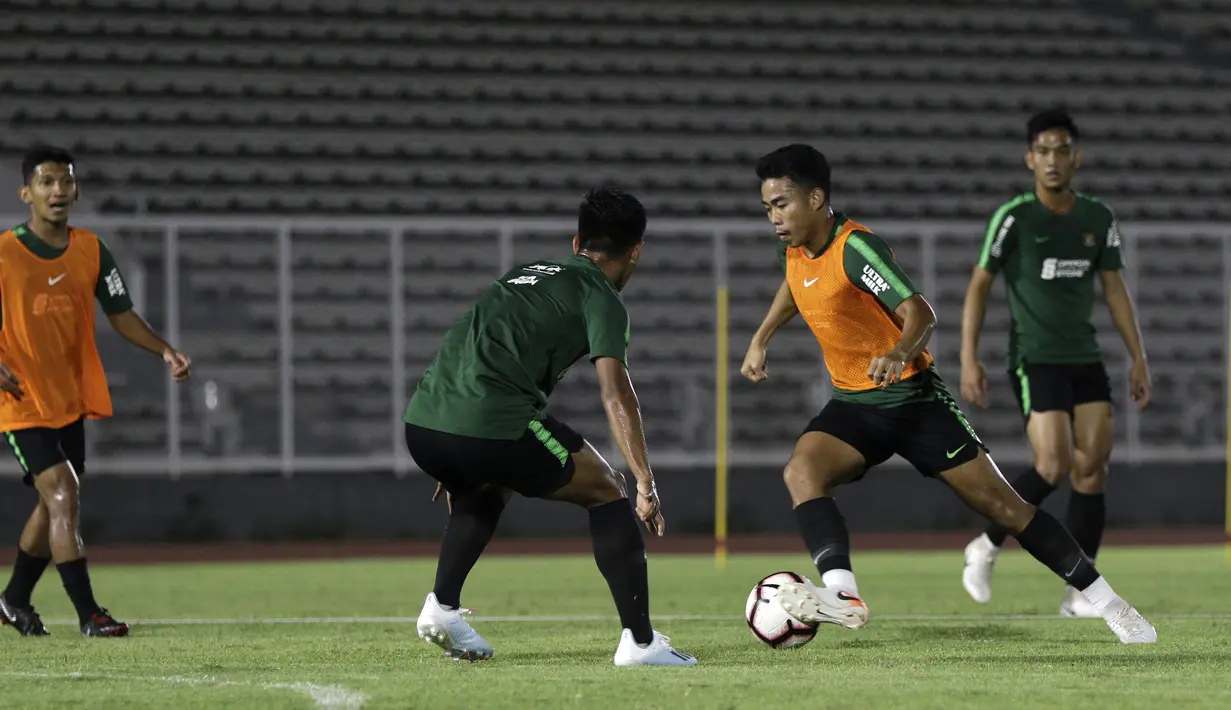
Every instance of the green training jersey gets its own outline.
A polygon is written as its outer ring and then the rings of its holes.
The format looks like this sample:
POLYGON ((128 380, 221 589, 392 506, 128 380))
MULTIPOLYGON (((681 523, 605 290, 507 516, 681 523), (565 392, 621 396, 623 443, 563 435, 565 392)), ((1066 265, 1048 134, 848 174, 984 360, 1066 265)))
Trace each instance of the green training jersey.
POLYGON ((1060 215, 1045 207, 1032 191, 1018 196, 998 208, 989 223, 977 265, 994 274, 1003 272, 1012 320, 1007 360, 1010 371, 1025 363, 1097 363, 1101 357, 1092 319, 1095 296, 1095 272, 1122 269, 1121 238, 1113 212, 1102 201, 1079 193, 1069 214, 1060 215))
POLYGON ((628 313, 616 289, 591 259, 579 255, 561 260, 545 260, 517 266, 489 287, 446 333, 442 345, 414 392, 404 415, 404 422, 439 431, 478 438, 513 440, 520 438, 533 421, 542 421, 548 398, 556 385, 574 363, 587 354, 592 362, 601 357, 612 357, 627 365, 630 325, 628 313))
MULTIPOLYGON (((842 265, 846 278, 854 287, 876 297, 886 312, 893 313, 902 302, 920 293, 902 267, 897 263, 892 249, 882 238, 869 232, 855 231, 850 234, 843 246, 842 265)), ((926 369, 913 377, 880 388, 854 391, 833 387, 831 399, 882 407, 894 407, 937 398, 940 393, 947 393, 944 383, 933 365, 929 365, 926 369)), ((835 212, 833 231, 825 245, 813 258, 820 258, 829 251, 830 246, 848 220, 844 214, 835 212)), ((776 249, 779 266, 785 271, 787 266, 787 243, 779 241, 776 249)), ((868 353, 868 366, 872 359, 886 353, 868 353)))

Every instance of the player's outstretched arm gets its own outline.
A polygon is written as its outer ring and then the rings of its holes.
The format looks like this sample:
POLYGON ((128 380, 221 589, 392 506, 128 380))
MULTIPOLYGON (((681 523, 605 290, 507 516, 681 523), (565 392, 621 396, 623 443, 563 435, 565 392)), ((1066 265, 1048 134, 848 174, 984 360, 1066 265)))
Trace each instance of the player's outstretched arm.
POLYGON ((973 269, 964 300, 961 325, 961 347, 960 354, 961 376, 961 391, 964 398, 980 407, 986 408, 989 403, 989 387, 985 368, 978 358, 978 350, 979 340, 986 313, 986 306, 994 280, 995 274, 981 266, 976 265, 973 269))
POLYGON ((1124 342, 1133 362, 1130 374, 1130 382, 1133 398, 1139 410, 1146 408, 1151 396, 1152 386, 1146 355, 1144 351, 1142 335, 1132 299, 1124 282, 1121 269, 1099 271, 1105 298, 1112 319, 1124 342))
POLYGON ((759 382, 767 379, 767 351, 769 343, 776 331, 792 319, 799 311, 794 299, 788 282, 784 279, 763 322, 754 335, 747 351, 745 359, 741 367, 741 374, 753 382, 759 382))
POLYGON ((934 310, 921 294, 915 294, 899 303, 894 313, 902 320, 902 334, 894 348, 888 354, 872 359, 867 376, 878 386, 888 386, 900 380, 907 363, 914 361, 922 354, 934 330, 937 320, 934 310))
POLYGON ((114 330, 131 343, 147 351, 160 356, 170 368, 172 377, 176 381, 184 381, 190 377, 191 362, 188 356, 176 350, 154 333, 145 320, 132 309, 107 315, 114 330))
POLYGON ((654 478, 648 459, 648 451, 638 399, 624 363, 613 357, 598 357, 595 362, 602 400, 612 435, 637 483, 637 512, 649 531, 662 537, 664 527, 654 478))

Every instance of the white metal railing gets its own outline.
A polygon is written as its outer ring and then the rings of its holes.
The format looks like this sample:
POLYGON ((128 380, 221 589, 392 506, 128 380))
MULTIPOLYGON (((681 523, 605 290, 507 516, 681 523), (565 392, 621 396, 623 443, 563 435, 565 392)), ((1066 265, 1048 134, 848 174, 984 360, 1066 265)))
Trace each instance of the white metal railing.
MULTIPOLYGON (((276 280, 278 357, 276 367, 278 453, 247 453, 220 457, 186 450, 180 388, 168 382, 165 392, 165 452, 93 456, 88 467, 91 472, 177 476, 205 473, 280 472, 284 475, 316 471, 394 470, 402 474, 416 470, 404 449, 399 421, 410 376, 406 368, 408 341, 403 332, 409 306, 404 296, 408 274, 405 263, 409 249, 449 249, 449 242, 422 236, 434 234, 493 234, 491 271, 474 277, 488 280, 508 270, 515 262, 548 256, 526 251, 526 236, 558 235, 555 256, 567 254, 567 239, 575 230, 575 221, 565 219, 414 217, 398 218, 162 217, 140 216, 97 216, 88 227, 102 234, 157 230, 161 235, 162 294, 141 293, 142 302, 162 301, 167 316, 161 325, 169 342, 181 343, 187 334, 209 334, 201 325, 185 327, 180 291, 191 287, 191 275, 183 262, 185 239, 199 244, 201 232, 263 235, 252 239, 270 239, 275 268, 268 275, 276 280), (295 281, 294 248, 303 231, 331 233, 339 241, 363 231, 387 233, 388 287, 389 353, 389 436, 381 446, 322 456, 296 440, 295 281)), ((731 273, 729 246, 764 239, 767 264, 774 244, 763 219, 651 219, 648 239, 656 240, 685 235, 709 235, 714 248, 697 260, 710 265, 715 286, 729 282, 736 288, 746 276, 731 273)), ((875 221, 870 225, 896 245, 917 239, 920 258, 911 270, 924 293, 938 293, 943 284, 938 266, 937 238, 943 235, 965 235, 972 241, 964 263, 972 262, 985 224, 959 220, 875 221)), ((1226 343, 1231 312, 1231 225, 1220 223, 1137 223, 1124 225, 1127 281, 1135 296, 1138 289, 1136 244, 1163 239, 1184 239, 1196 234, 1221 238, 1218 256, 1197 254, 1193 258, 1221 260, 1223 290, 1222 343, 1226 343)), ((1125 439, 1116 448, 1115 459, 1131 462, 1222 461, 1225 450, 1222 440, 1160 446, 1141 442, 1141 417, 1125 406, 1125 439)), ((754 448, 736 446, 728 459, 734 466, 781 465, 789 451, 789 441, 772 441, 754 448)), ((715 453, 711 445, 652 449, 652 459, 658 467, 712 465, 715 453)), ((1026 461, 1029 454, 1019 438, 993 443, 998 461, 1026 461)), ((938 332, 933 351, 942 338, 955 338, 958 330, 952 325, 938 332)), ((124 427, 124 401, 117 401, 118 421, 110 426, 124 427)), ((955 325, 960 314, 941 313, 942 321, 955 325)), ((732 332, 733 343, 740 344, 749 334, 732 332)), ((1225 349, 1221 376, 1225 387, 1227 365, 1225 349)), ((1155 360, 1156 377, 1168 365, 1155 360)), ((813 413, 799 412, 800 426, 813 413)), ((739 377, 735 360, 730 376, 739 377)), ((957 365, 941 363, 952 373, 957 365)), ((147 291, 156 286, 143 278, 147 291)), ((438 340, 439 332, 422 336, 438 340)), ((7 465, 0 471, 15 474, 7 465)))

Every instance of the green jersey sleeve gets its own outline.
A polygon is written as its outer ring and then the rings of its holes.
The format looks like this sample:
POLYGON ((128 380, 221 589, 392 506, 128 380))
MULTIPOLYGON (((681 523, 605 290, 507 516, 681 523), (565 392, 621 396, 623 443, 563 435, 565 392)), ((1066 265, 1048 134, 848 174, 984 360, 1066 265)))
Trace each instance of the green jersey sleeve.
POLYGON ((133 303, 115 259, 107 246, 100 237, 99 242, 100 254, 99 273, 95 291, 96 298, 100 303, 105 313, 109 315, 115 315, 133 309, 133 303))
POLYGON ((1122 269, 1124 265, 1121 250, 1121 235, 1114 214, 1110 214, 1110 220, 1097 259, 1097 269, 1101 271, 1116 271, 1122 269))
POLYGON ((626 307, 617 295, 610 288, 596 289, 587 296, 583 306, 583 313, 589 346, 589 358, 591 362, 601 357, 612 357, 627 365, 628 361, 627 357, 630 337, 630 320, 626 307))
POLYGON ((999 273, 1005 262, 1017 248, 1018 232, 1015 225, 1016 219, 1011 210, 1024 201, 1020 198, 1009 202, 996 211, 988 224, 978 262, 978 266, 993 274, 999 273))
POLYGON ((891 311, 895 310, 902 302, 919 293, 905 272, 895 260, 891 249, 883 240, 875 235, 866 233, 853 233, 848 237, 843 254, 844 269, 849 280, 858 288, 876 297, 891 311))
POLYGON ((779 241, 776 248, 777 259, 778 263, 784 274, 785 274, 787 266, 787 242, 779 241))

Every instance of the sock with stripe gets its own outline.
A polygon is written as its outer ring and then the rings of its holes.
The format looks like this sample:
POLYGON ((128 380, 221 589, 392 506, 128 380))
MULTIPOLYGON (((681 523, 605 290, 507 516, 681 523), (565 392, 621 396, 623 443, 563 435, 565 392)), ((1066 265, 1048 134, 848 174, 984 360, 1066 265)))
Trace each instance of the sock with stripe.
POLYGON ((822 586, 838 588, 858 596, 858 591, 851 565, 849 535, 843 516, 832 498, 824 497, 805 501, 794 509, 796 520, 808 552, 821 576, 822 586))
POLYGON ((1084 591, 1097 581, 1100 576, 1094 565, 1071 535, 1058 520, 1040 508, 1024 530, 1016 536, 1022 548, 1072 586, 1084 591))
POLYGON ((477 492, 454 498, 449 519, 439 552, 437 570, 433 592, 439 604, 450 609, 457 609, 460 605, 460 596, 465 580, 493 536, 505 505, 505 500, 498 490, 485 488, 477 492))
MULTIPOLYGON (((1036 506, 1043 502, 1051 493, 1055 491, 1056 487, 1041 476, 1035 469, 1031 468, 1018 476, 1011 484, 1015 492, 1026 502, 1036 506)), ((1000 547, 1008 535, 1008 531, 993 523, 986 529, 985 533, 994 546, 1000 547)))
POLYGON ((648 570, 644 540, 634 511, 628 499, 621 499, 589 509, 589 525, 596 564, 607 582, 623 628, 630 631, 635 642, 643 646, 653 641, 653 631, 649 614, 648 570))

